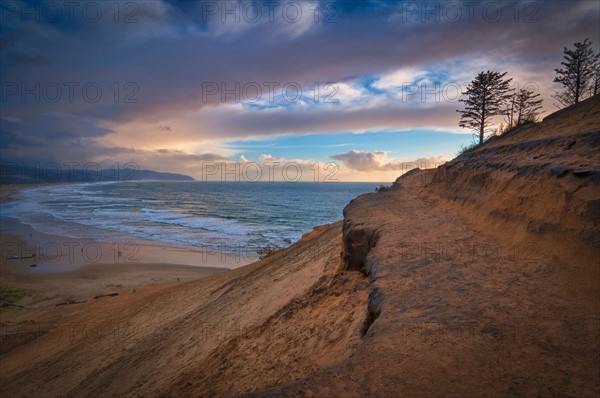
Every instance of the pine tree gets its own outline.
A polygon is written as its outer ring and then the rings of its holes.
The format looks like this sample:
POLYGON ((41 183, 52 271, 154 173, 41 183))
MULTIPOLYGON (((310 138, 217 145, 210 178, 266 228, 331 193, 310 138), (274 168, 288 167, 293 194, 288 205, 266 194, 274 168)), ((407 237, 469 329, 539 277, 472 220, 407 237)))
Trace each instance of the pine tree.
POLYGON ((544 100, 540 99, 539 100, 540 94, 526 88, 522 88, 516 92, 514 92, 506 102, 504 113, 506 116, 506 125, 501 125, 500 130, 503 133, 508 131, 517 126, 527 123, 536 121, 542 107, 541 105, 544 100))
POLYGON ((508 99, 505 103, 505 109, 503 113, 506 115, 506 125, 503 123, 501 123, 500 128, 501 135, 502 134, 512 129, 516 125, 515 118, 515 113, 517 97, 517 93, 513 93, 508 99))
POLYGON ((477 132, 479 136, 479 144, 483 143, 485 133, 490 130, 488 128, 491 124, 491 117, 497 115, 504 113, 502 108, 511 95, 509 85, 512 79, 503 79, 507 72, 501 73, 489 70, 486 72, 480 72, 472 82, 467 86, 467 90, 462 94, 468 97, 459 101, 465 103, 465 110, 457 110, 461 115, 461 119, 458 125, 462 128, 470 128, 477 132))
POLYGON ((525 88, 521 88, 515 95, 515 100, 514 102, 515 106, 514 110, 515 120, 515 126, 530 122, 535 122, 539 113, 542 108, 541 104, 543 100, 539 98, 540 94, 525 88))
MULTIPOLYGON (((553 81, 560 83, 565 87, 562 91, 558 91, 553 97, 564 107, 577 103, 586 98, 594 91, 595 75, 597 71, 600 53, 595 53, 592 47, 592 43, 587 37, 582 44, 581 42, 574 43, 575 49, 564 48, 564 61, 560 63, 565 67, 554 69, 557 75, 553 81)), ((598 89, 596 86, 596 93, 598 89)))

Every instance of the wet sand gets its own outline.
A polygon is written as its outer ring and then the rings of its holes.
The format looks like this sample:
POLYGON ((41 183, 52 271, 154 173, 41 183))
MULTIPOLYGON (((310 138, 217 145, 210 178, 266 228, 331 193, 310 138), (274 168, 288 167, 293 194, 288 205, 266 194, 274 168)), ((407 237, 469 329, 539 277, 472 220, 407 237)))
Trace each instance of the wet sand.
MULTIPOLYGON (((132 295, 138 298, 146 292, 152 292, 225 272, 230 269, 237 268, 256 260, 256 253, 246 253, 241 250, 228 252, 204 248, 165 244, 142 240, 103 242, 85 238, 75 238, 42 233, 15 219, 5 217, 0 219, 0 285, 11 288, 28 289, 28 295, 14 303, 2 297, 2 336, 12 335, 9 327, 29 322, 36 324, 57 324, 63 321, 63 313, 68 304, 90 303, 99 299, 112 298, 118 295, 132 295)), ((3 185, 0 203, 15 200, 15 194, 21 189, 35 187, 39 185, 3 185)))

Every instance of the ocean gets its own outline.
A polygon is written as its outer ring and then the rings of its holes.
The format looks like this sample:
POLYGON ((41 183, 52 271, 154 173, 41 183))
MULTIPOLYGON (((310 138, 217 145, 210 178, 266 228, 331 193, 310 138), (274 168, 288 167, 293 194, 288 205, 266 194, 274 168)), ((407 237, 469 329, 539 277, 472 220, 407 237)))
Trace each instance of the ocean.
POLYGON ((240 182, 205 182, 137 181, 130 182, 86 183, 28 188, 19 192, 16 201, 1 204, 0 216, 16 219, 40 232, 74 238, 87 238, 108 242, 129 242, 136 239, 198 247, 234 247, 257 248, 273 245, 283 248, 298 240, 315 226, 343 219, 342 211, 349 201, 361 194, 374 191, 378 183, 240 182))

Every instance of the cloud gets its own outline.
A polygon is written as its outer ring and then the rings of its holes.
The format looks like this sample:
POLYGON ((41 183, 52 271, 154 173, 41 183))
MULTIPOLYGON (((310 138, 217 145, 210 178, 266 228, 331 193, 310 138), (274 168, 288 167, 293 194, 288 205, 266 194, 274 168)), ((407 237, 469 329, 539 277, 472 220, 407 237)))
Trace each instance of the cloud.
POLYGON ((373 83, 373 87, 382 90, 396 89, 401 88, 403 84, 411 84, 416 82, 425 76, 425 72, 422 68, 410 67, 407 68, 402 68, 389 73, 385 73, 373 83))
MULTIPOLYGON (((261 20, 254 24, 242 16, 238 23, 233 18, 224 18, 221 11, 208 15, 206 5, 225 2, 155 1, 120 3, 116 22, 113 2, 92 2, 102 8, 102 17, 97 23, 86 20, 79 5, 73 20, 62 2, 4 1, 0 33, 0 56, 2 99, 2 123, 0 130, 2 159, 59 159, 64 156, 92 159, 154 153, 156 149, 178 150, 193 156, 212 153, 222 156, 240 155, 204 148, 207 144, 251 137, 343 131, 360 132, 372 130, 425 128, 457 130, 456 102, 438 102, 416 96, 405 102, 395 88, 405 80, 414 81, 442 71, 453 81, 469 81, 480 70, 504 68, 516 79, 534 79, 546 93, 554 91, 553 68, 561 64, 563 47, 587 37, 597 37, 599 3, 588 1, 573 2, 555 1, 516 3, 511 0, 493 2, 503 10, 499 21, 491 21, 482 13, 486 2, 476 4, 472 20, 461 2, 462 14, 458 21, 449 21, 441 9, 440 20, 427 19, 424 2, 279 1, 271 23, 264 9, 261 20), (206 96, 207 82, 227 87, 242 86, 252 83, 298 83, 306 95, 298 103, 264 102, 253 107, 219 95, 206 96), (310 86, 332 82, 338 84, 337 103, 314 103, 310 86), (62 17, 52 22, 43 14, 35 21, 36 12, 51 3, 62 8, 62 17), (303 19, 290 24, 281 13, 291 2, 300 5, 303 19), (56 102, 51 95, 54 83, 62 89, 56 102), (102 91, 98 98, 89 98, 97 86, 102 91), (406 9, 406 3, 416 4, 421 9, 406 9), (515 15, 514 7, 528 7, 515 15), (331 11, 336 22, 325 19, 331 11), (71 93, 69 83, 76 83, 71 93)), ((175 167, 182 154, 169 153, 175 167)), ((233 2, 242 10, 252 2, 233 2)), ((547 100, 544 107, 552 109, 551 100, 547 100)))
POLYGON ((384 151, 368 152, 364 152, 356 150, 352 150, 346 153, 331 156, 331 158, 342 161, 347 166, 354 170, 364 171, 381 170, 390 163, 387 163, 387 153, 384 151))
POLYGON ((0 134, 2 145, 0 149, 0 153, 4 159, 8 159, 20 156, 25 156, 29 153, 36 152, 43 155, 42 159, 48 159, 52 157, 52 151, 64 153, 77 151, 88 152, 89 147, 93 145, 95 141, 111 133, 110 129, 97 122, 96 120, 66 113, 56 112, 45 112, 34 117, 26 123, 19 119, 9 116, 3 117, 0 127, 0 134))
POLYGON ((384 151, 365 152, 357 150, 352 150, 346 153, 329 156, 333 159, 339 160, 347 167, 353 170, 366 172, 375 171, 406 171, 415 167, 424 168, 429 168, 436 167, 445 161, 442 157, 421 158, 408 162, 388 157, 388 153, 384 151))

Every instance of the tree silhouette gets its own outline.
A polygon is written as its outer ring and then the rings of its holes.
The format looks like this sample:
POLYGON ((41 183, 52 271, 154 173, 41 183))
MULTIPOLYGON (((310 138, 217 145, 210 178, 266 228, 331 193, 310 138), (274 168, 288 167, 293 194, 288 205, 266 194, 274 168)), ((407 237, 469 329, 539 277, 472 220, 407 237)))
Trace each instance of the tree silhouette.
POLYGON ((592 42, 587 38, 582 42, 574 43, 575 49, 564 48, 564 61, 560 63, 565 67, 554 69, 557 75, 553 81, 560 83, 564 86, 563 90, 557 92, 553 97, 564 107, 577 103, 593 94, 598 92, 598 85, 597 80, 599 53, 595 53, 591 46, 592 42))
POLYGON ((506 110, 508 121, 508 129, 510 129, 525 123, 535 122, 542 108, 541 103, 542 105, 543 100, 539 98, 540 94, 526 88, 521 88, 520 90, 512 94, 508 103, 506 110))
POLYGON ((506 72, 502 73, 487 70, 487 72, 480 72, 472 82, 467 86, 467 90, 462 94, 467 96, 459 101, 465 103, 465 110, 457 110, 461 115, 461 119, 458 125, 462 128, 468 128, 477 132, 479 137, 479 144, 483 143, 484 135, 491 124, 491 117, 497 115, 504 113, 502 107, 511 96, 511 90, 509 86, 512 79, 504 79, 506 72))

